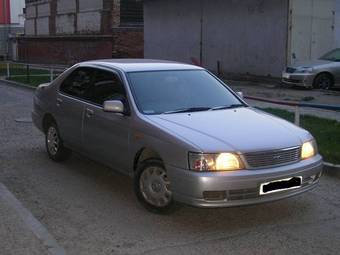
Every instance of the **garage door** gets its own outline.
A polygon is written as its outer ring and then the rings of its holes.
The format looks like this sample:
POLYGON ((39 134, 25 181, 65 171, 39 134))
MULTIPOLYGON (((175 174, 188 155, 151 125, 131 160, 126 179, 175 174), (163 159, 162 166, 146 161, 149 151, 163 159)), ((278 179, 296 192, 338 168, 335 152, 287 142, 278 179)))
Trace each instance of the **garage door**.
POLYGON ((316 59, 334 47, 335 0, 291 0, 290 15, 290 44, 291 42, 288 57, 288 62, 291 63, 313 59, 316 59))

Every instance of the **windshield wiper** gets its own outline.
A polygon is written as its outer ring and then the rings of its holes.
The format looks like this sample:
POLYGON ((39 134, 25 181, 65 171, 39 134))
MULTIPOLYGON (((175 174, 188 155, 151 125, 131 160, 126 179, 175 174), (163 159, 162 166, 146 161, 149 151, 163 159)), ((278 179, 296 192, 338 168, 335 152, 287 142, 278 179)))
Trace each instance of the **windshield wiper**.
POLYGON ((189 108, 185 108, 169 111, 162 113, 165 114, 182 113, 189 112, 193 112, 206 111, 212 109, 209 107, 191 107, 189 108))
POLYGON ((214 111, 215 110, 231 109, 239 108, 244 107, 246 107, 246 105, 242 104, 231 104, 233 105, 223 106, 219 106, 211 108, 210 110, 214 111))

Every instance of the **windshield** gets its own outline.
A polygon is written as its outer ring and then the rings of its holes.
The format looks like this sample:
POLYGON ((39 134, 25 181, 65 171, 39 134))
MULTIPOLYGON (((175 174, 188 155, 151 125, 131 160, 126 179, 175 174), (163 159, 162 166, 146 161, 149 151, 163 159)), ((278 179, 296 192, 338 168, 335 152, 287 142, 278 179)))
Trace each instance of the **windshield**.
POLYGON ((340 61, 340 49, 336 49, 329 52, 319 59, 324 60, 333 61, 337 62, 340 61))
POLYGON ((133 72, 128 74, 132 90, 138 107, 141 112, 145 114, 155 114, 184 112, 205 111, 217 107, 231 108, 237 106, 246 106, 236 97, 220 82, 205 70, 187 70, 179 71, 162 71, 140 72, 133 72))

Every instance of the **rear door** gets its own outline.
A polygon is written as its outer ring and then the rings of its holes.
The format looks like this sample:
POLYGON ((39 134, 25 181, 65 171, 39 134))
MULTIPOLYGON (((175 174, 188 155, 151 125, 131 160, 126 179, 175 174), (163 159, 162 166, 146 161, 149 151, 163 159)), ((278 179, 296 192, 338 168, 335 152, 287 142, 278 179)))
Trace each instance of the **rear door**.
POLYGON ((92 91, 90 101, 86 106, 85 109, 83 129, 83 142, 88 154, 92 157, 106 163, 114 168, 123 172, 128 171, 128 165, 127 161, 128 155, 128 150, 130 117, 126 115, 112 113, 103 111, 103 103, 107 100, 121 100, 128 109, 128 106, 125 90, 122 82, 118 74, 110 70, 96 69, 94 76, 92 91))
POLYGON ((56 118, 60 133, 62 138, 66 145, 76 149, 81 150, 82 146, 82 126, 84 109, 85 105, 85 101, 90 98, 92 80, 93 76, 93 69, 88 67, 79 67, 72 72, 61 84, 59 90, 56 103, 57 107, 57 111, 56 118))

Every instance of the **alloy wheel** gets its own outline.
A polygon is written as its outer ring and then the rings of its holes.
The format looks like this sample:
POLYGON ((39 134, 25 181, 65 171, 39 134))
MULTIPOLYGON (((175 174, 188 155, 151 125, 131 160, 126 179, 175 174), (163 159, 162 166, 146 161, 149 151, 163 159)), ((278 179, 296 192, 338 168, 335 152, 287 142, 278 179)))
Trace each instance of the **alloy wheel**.
POLYGON ((59 147, 59 142, 60 142, 59 138, 58 133, 55 127, 51 126, 52 127, 49 127, 47 134, 47 144, 49 152, 52 155, 56 155, 58 151, 59 147))
POLYGON ((320 77, 318 84, 318 87, 322 89, 330 89, 330 88, 332 85, 332 81, 329 76, 323 75, 324 76, 320 77))
POLYGON ((139 184, 141 193, 146 201, 150 204, 157 207, 164 207, 170 204, 172 197, 172 193, 170 190, 170 183, 167 176, 166 172, 163 168, 155 166, 150 166, 144 170, 140 177, 139 184))

